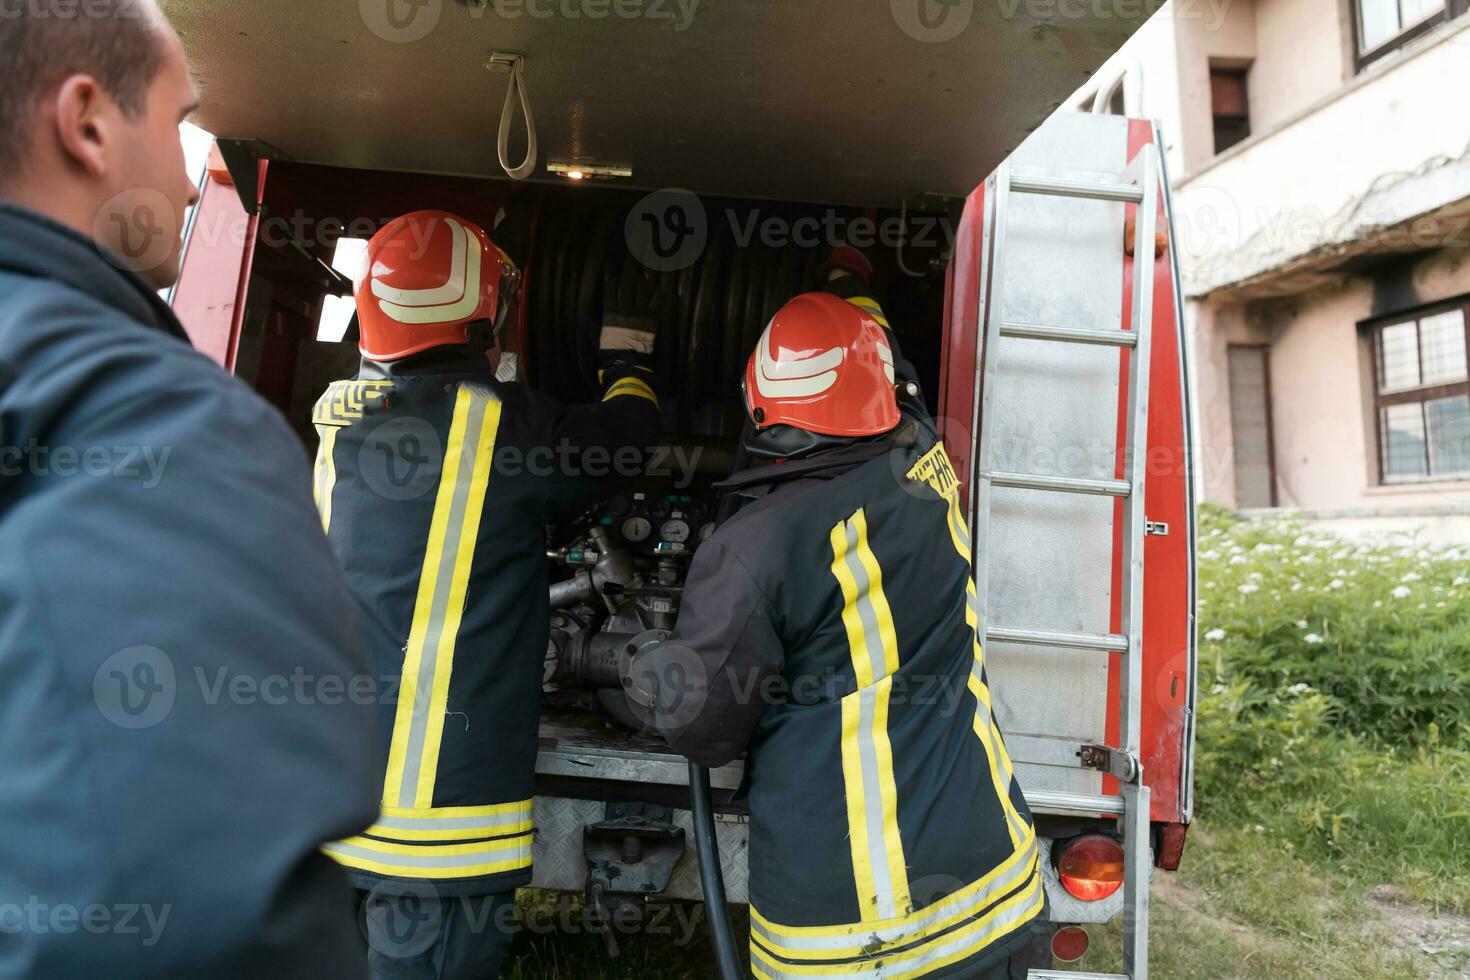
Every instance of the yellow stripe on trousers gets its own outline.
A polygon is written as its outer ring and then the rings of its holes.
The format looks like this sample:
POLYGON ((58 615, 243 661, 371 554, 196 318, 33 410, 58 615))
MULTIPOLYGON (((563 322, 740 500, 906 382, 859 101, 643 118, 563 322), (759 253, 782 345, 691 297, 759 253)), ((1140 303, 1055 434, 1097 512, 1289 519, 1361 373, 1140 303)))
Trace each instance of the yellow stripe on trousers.
POLYGON ((489 477, 501 406, 491 389, 465 384, 458 392, 424 559, 399 693, 383 795, 384 806, 424 808, 431 807, 455 649, 489 477))
POLYGON ((842 699, 842 760, 851 850, 860 915, 864 922, 906 915, 912 906, 902 843, 897 821, 897 797, 887 722, 893 675, 900 666, 891 610, 883 590, 881 569, 869 545, 865 511, 859 508, 851 518, 834 526, 830 534, 833 556, 831 570, 843 594, 842 619, 848 639, 858 690, 842 699))
POLYGON ((316 427, 321 438, 314 470, 314 496, 322 522, 324 531, 329 531, 330 527, 332 507, 332 494, 336 478, 334 454, 336 437, 339 430, 339 426, 319 424, 316 427))

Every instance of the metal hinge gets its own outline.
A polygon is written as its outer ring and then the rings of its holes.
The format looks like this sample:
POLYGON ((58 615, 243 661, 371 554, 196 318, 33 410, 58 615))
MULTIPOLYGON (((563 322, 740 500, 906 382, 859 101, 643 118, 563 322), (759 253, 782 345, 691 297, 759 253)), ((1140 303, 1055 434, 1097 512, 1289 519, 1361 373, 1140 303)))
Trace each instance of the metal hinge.
POLYGON ((1169 527, 1168 523, 1147 521, 1145 524, 1145 535, 1156 535, 1163 536, 1169 534, 1169 527))
POLYGON ((1137 781, 1141 773, 1141 766, 1136 756, 1108 746, 1087 744, 1082 746, 1078 753, 1082 766, 1099 770, 1114 776, 1122 783, 1131 783, 1137 781))

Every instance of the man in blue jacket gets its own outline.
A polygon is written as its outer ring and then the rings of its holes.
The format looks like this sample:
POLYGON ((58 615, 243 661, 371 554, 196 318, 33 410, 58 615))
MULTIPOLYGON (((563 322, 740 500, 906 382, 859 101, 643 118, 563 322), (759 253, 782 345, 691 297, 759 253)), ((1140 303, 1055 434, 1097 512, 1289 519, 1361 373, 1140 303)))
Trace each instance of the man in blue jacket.
POLYGON ((359 977, 365 973, 346 878, 319 847, 367 827, 377 813, 373 710, 357 615, 313 510, 305 452, 277 411, 195 351, 157 291, 177 277, 181 219, 196 194, 186 174, 176 127, 196 103, 180 42, 151 2, 92 0, 80 5, 25 4, 0 19, 0 746, 0 978, 359 977))

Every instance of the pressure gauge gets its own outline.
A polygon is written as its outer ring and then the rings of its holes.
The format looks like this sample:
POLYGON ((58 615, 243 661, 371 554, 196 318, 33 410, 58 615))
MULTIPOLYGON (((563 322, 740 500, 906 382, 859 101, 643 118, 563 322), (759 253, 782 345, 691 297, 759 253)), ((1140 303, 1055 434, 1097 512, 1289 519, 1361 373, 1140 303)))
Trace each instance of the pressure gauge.
POLYGON ((623 537, 627 542, 635 544, 642 543, 648 539, 652 531, 652 524, 648 519, 640 516, 634 516, 625 520, 621 526, 621 532, 623 537))
POLYGON ((655 519, 661 519, 669 516, 673 507, 665 497, 654 497, 647 502, 647 510, 649 515, 655 519))
POLYGON ((674 518, 663 523, 660 530, 662 540, 681 544, 689 541, 692 532, 689 523, 681 518, 674 518))

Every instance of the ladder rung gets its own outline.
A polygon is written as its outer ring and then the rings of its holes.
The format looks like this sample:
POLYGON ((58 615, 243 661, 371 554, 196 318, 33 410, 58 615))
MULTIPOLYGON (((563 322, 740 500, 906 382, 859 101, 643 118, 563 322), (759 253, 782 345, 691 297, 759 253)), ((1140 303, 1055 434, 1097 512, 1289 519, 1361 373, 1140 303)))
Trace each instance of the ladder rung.
POLYGON ((1077 633, 995 627, 988 627, 986 631, 986 639, 1004 642, 1125 653, 1128 647, 1128 638, 1122 635, 1077 633))
POLYGON ((993 472, 988 475, 992 486, 1117 497, 1127 497, 1131 490, 1130 484, 1126 481, 1047 476, 1035 474, 1024 474, 1005 472, 993 472))
POLYGON ((1108 796, 1047 791, 1027 791, 1023 790, 1023 794, 1029 808, 1035 811, 1064 815, 1124 814, 1126 809, 1125 800, 1120 796, 1108 796))
POLYGON ((1027 980, 1130 980, 1129 976, 1122 974, 1108 974, 1089 972, 1074 972, 1050 970, 1033 970, 1028 971, 1027 980))
POLYGON ((1079 344, 1131 348, 1136 346, 1137 334, 1130 330, 1104 330, 1047 326, 1017 322, 1003 321, 1000 326, 1001 336, 1079 344))
POLYGON ((1066 179, 1027 175, 1013 172, 1010 179, 1010 190, 1021 193, 1135 203, 1141 202, 1143 191, 1138 185, 1109 182, 1066 179))

